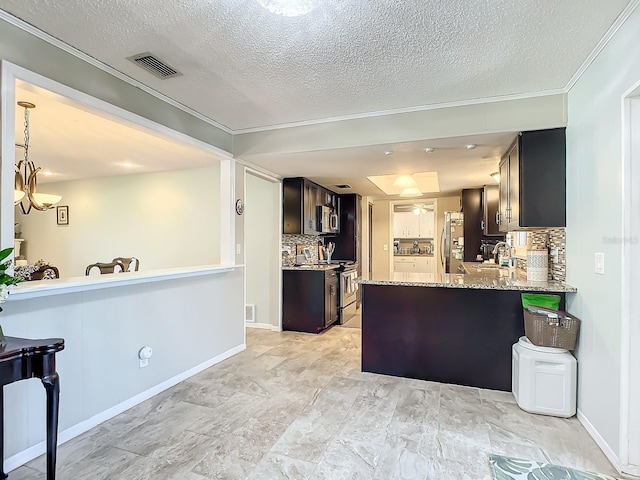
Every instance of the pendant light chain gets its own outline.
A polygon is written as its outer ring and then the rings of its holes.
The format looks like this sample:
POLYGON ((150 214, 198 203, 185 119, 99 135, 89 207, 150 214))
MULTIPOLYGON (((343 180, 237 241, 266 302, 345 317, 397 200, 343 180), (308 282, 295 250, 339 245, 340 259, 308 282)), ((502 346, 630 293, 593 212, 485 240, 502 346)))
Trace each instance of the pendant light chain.
POLYGON ((24 112, 24 157, 25 167, 28 162, 29 137, 29 109, 25 107, 24 112))

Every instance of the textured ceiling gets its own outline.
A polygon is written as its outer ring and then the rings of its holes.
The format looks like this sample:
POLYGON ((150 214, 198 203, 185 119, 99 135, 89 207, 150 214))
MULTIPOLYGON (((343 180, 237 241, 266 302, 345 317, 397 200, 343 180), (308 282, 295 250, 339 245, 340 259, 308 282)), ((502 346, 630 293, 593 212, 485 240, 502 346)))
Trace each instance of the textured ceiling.
POLYGON ((316 0, 317 7, 306 15, 295 17, 278 16, 261 7, 257 0, 43 0, 39 1, 1 0, 0 7, 27 22, 233 130, 237 130, 483 98, 563 89, 629 1, 625 0, 524 0, 461 1, 409 0, 404 1, 316 0), (125 59, 132 54, 151 51, 184 75, 162 81, 125 59))

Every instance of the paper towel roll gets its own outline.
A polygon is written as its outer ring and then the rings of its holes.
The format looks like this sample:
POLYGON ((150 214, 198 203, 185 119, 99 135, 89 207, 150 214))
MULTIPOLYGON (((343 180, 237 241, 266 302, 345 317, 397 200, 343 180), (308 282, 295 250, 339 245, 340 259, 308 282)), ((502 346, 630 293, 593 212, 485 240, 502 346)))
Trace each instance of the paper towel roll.
POLYGON ((548 281, 548 251, 545 249, 540 249, 538 250, 527 250, 527 281, 548 281))

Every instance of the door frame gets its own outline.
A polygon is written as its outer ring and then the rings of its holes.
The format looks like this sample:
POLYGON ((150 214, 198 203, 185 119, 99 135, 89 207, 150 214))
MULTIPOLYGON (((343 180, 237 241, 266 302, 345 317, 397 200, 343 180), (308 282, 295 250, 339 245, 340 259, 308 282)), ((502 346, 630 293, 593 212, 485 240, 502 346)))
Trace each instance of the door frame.
POLYGON ((621 301, 622 308, 621 323, 621 397, 620 422, 620 447, 619 458, 622 472, 640 476, 640 459, 634 461, 630 452, 640 452, 640 414, 631 406, 640 404, 640 352, 634 346, 640 342, 640 324, 631 320, 640 318, 640 307, 636 302, 632 302, 633 294, 640 286, 640 275, 637 264, 640 251, 640 221, 634 213, 640 209, 640 137, 640 80, 624 94, 622 100, 622 183, 623 199, 622 212, 623 216, 621 266, 622 264, 621 301))
MULTIPOLYGON (((274 184, 278 184, 280 188, 278 190, 278 205, 283 205, 282 178, 274 174, 258 169, 243 161, 237 161, 244 166, 243 182, 246 196, 246 181, 247 175, 252 175, 274 184)), ((254 325, 248 324, 245 320, 245 332, 247 327, 252 328, 264 328, 279 332, 282 332, 282 274, 278 276, 277 292, 278 312, 278 324, 269 326, 260 324, 254 325)), ((278 271, 282 273, 282 256, 280 252, 282 251, 282 230, 278 227, 277 244, 277 249, 276 253, 278 271)), ((245 264, 244 273, 244 298, 243 303, 246 307, 247 297, 247 276, 246 255, 247 243, 246 238, 243 244, 243 256, 245 264)), ((279 207, 278 214, 278 226, 283 225, 283 209, 279 207)), ((246 228, 245 222, 247 217, 243 216, 243 232, 246 228)))

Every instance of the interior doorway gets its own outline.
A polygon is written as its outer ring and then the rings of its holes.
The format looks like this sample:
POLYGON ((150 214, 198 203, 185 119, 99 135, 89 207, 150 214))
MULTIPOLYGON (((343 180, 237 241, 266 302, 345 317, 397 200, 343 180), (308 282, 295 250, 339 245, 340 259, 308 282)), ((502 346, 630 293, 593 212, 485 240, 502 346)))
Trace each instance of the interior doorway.
POLYGON ((622 304, 623 308, 622 329, 622 347, 621 370, 622 374, 621 449, 622 472, 640 476, 640 411, 637 407, 640 403, 640 349, 636 348, 640 340, 640 304, 633 300, 640 288, 640 218, 638 212, 640 208, 640 82, 626 99, 624 99, 624 141, 623 170, 624 192, 623 236, 622 240, 623 254, 622 304))
POLYGON ((245 323, 247 327, 268 329, 281 331, 280 298, 281 285, 280 264, 280 231, 281 219, 280 182, 276 179, 247 168, 245 172, 245 210, 244 227, 245 249, 245 323))

